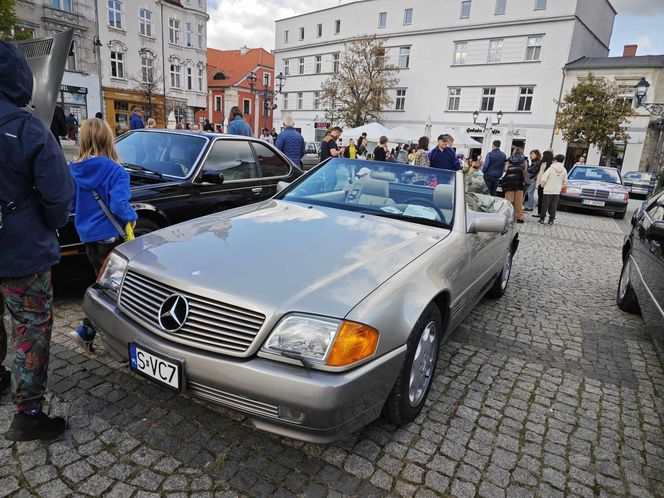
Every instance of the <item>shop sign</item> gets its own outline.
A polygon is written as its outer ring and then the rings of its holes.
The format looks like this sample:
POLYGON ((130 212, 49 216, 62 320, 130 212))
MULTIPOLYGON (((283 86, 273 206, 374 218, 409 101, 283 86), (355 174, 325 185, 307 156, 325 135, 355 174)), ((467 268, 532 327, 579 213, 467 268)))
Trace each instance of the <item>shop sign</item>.
MULTIPOLYGON (((484 130, 481 128, 467 128, 466 131, 468 133, 484 133, 484 130)), ((494 135, 499 135, 500 133, 500 129, 491 129, 491 133, 494 135)))
POLYGON ((328 129, 330 125, 330 123, 326 122, 315 122, 314 124, 314 128, 317 129, 328 129))
POLYGON ((61 85, 59 90, 63 92, 70 93, 87 94, 88 92, 87 88, 69 85, 61 85))

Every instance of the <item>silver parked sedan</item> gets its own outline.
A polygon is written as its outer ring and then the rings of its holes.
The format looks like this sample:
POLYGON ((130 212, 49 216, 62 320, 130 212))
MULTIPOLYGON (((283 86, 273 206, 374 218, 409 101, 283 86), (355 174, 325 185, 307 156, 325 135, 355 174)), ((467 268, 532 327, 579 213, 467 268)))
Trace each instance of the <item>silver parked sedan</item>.
POLYGON ((559 203, 560 207, 568 207, 613 212, 614 217, 618 219, 624 219, 629 199, 628 189, 624 186, 620 174, 615 168, 589 165, 578 165, 573 167, 568 176, 568 184, 561 192, 559 203))
POLYGON ((246 413, 256 427, 290 437, 320 443, 335 440, 383 415, 397 425, 412 421, 421 411, 431 386, 441 343, 486 293, 499 298, 507 288, 518 240, 510 203, 481 193, 466 192, 462 173, 393 163, 334 159, 318 166, 268 201, 204 217, 155 232, 116 248, 85 297, 84 310, 101 334, 108 351, 151 380, 246 413))

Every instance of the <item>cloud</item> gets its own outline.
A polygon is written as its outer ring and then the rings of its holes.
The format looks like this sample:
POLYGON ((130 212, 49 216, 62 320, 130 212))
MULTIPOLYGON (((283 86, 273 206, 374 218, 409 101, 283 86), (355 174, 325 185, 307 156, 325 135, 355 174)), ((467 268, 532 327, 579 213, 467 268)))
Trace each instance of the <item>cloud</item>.
POLYGON ((638 55, 651 55, 655 54, 655 45, 653 40, 650 36, 646 35, 644 36, 640 36, 635 39, 635 44, 639 45, 638 46, 638 55))
POLYGON ((642 17, 653 17, 659 15, 664 15, 664 3, 660 0, 610 0, 619 15, 642 17))

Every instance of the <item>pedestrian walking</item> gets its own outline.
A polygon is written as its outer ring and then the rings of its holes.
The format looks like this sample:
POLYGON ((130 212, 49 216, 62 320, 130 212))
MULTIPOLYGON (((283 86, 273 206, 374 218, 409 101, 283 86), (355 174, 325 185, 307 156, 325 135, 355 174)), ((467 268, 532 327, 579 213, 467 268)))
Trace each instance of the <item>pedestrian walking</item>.
POLYGON ((259 138, 259 139, 265 142, 273 145, 274 141, 270 133, 269 132, 268 128, 264 128, 261 130, 261 134, 259 138))
POLYGON ((534 208, 535 192, 537 188, 537 179, 539 172, 542 157, 540 152, 538 149, 530 150, 529 157, 530 155, 530 164, 528 167, 528 174, 530 181, 530 183, 527 190, 524 211, 532 212, 534 208))
POLYGON ((76 135, 77 129, 79 124, 77 119, 71 111, 70 112, 66 119, 67 133, 67 137, 69 140, 76 141, 76 135))
MULTIPOLYGON (((12 350, 11 375, 16 413, 5 436, 10 441, 48 440, 59 436, 65 431, 66 423, 62 417, 48 417, 42 409, 46 386, 53 318, 52 305, 53 296, 50 268, 60 260, 60 250, 56 230, 67 222, 74 188, 63 153, 49 129, 39 120, 23 109, 32 100, 34 79, 28 64, 13 44, 0 40, 0 297, 0 324, 6 307, 11 317, 12 327, 12 350)), ((5 362, 7 350, 7 337, 4 325, 0 330, 0 365, 5 362)), ((8 389, 7 373, 4 367, 0 367, 0 392, 8 389)))
MULTIPOLYGON (((80 157, 69 166, 76 185, 75 226, 80 239, 84 243, 88 259, 97 275, 105 259, 114 248, 124 242, 124 229, 121 234, 117 227, 125 227, 129 223, 133 227, 138 216, 128 201, 131 196, 129 175, 125 169, 118 164, 120 160, 116 150, 111 129, 105 121, 94 118, 87 121, 81 129, 80 157)), ((90 321, 86 318, 70 335, 84 351, 94 352, 93 342, 96 333, 90 321)))
POLYGON ((543 199, 543 187, 541 184, 541 180, 544 173, 550 168, 553 163, 554 159, 553 153, 551 149, 550 149, 543 152, 538 175, 536 179, 538 196, 538 206, 537 213, 533 213, 533 217, 541 217, 542 213, 543 199))
POLYGON ((321 142, 320 147, 320 160, 321 162, 331 157, 339 157, 339 147, 337 141, 342 134, 343 130, 338 126, 331 129, 325 136, 321 142))
POLYGON ((230 111, 228 120, 229 124, 227 129, 227 133, 231 135, 249 136, 250 137, 254 135, 249 124, 244 121, 242 112, 238 106, 233 106, 230 111))
POLYGON ((275 146, 283 153, 296 165, 300 166, 302 157, 305 155, 306 149, 305 141, 301 134, 294 127, 294 120, 292 116, 288 115, 284 118, 283 122, 284 130, 278 135, 275 146))
POLYGON ((144 127, 143 119, 139 112, 138 106, 132 106, 132 113, 130 119, 130 130, 143 129, 144 127))
POLYGON ((208 132, 214 132, 214 125, 211 123, 210 123, 209 119, 205 118, 204 121, 203 127, 203 131, 208 132))
POLYGON ((503 174, 507 157, 500 149, 501 145, 501 140, 495 140, 492 144, 492 149, 486 156, 482 167, 482 171, 484 176, 484 180, 489 190, 490 195, 495 196, 500 179, 503 174))
POLYGON ((374 160, 379 161, 388 161, 388 138, 385 136, 380 136, 379 143, 373 152, 374 160))
POLYGON ((356 148, 354 140, 351 138, 349 141, 349 145, 345 148, 344 152, 344 156, 345 158, 354 159, 357 157, 357 148, 356 148))
POLYGON ((510 201, 514 207, 517 223, 525 223, 523 209, 524 191, 524 187, 530 184, 530 180, 528 175, 527 162, 522 149, 517 147, 512 155, 507 160, 505 174, 502 179, 502 187, 506 200, 510 201))
POLYGON ((453 146, 454 140, 452 136, 448 134, 442 134, 438 136, 438 145, 430 151, 428 156, 429 158, 430 166, 434 168, 455 171, 461 170, 462 166, 454 151, 453 146))
POLYGON ((50 127, 50 129, 54 136, 59 146, 61 147, 61 143, 60 138, 66 136, 68 132, 66 119, 64 111, 61 106, 55 105, 54 112, 50 127))
POLYGON ((413 165, 418 166, 430 166, 430 163, 428 154, 429 148, 429 138, 425 136, 419 137, 417 148, 413 158, 413 165))
POLYGON ((564 166, 565 156, 560 154, 555 156, 555 161, 550 168, 545 171, 541 179, 541 183, 543 187, 543 202, 542 211, 540 215, 539 223, 544 225, 545 221, 547 211, 549 215, 548 225, 553 225, 555 220, 560 194, 564 186, 567 186, 567 172, 564 166))
POLYGON ((275 144, 278 137, 278 134, 275 128, 273 126, 270 133, 273 139, 273 141, 275 144))
POLYGON ((367 146, 367 144, 366 133, 359 137, 356 148, 356 153, 358 157, 365 158, 368 151, 367 146))

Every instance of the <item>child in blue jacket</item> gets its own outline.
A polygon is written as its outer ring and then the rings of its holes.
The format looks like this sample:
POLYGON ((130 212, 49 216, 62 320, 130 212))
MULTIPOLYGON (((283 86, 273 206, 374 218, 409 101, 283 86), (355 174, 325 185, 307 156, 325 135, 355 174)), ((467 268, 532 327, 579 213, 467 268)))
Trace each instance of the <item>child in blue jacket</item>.
MULTIPOLYGON (((131 222, 133 228, 138 217, 129 202, 131 196, 129 176, 125 169, 118 164, 119 160, 111 129, 105 121, 97 118, 87 119, 80 130, 80 157, 70 164, 70 171, 76 185, 75 210, 75 226, 81 241, 84 243, 88 258, 96 273, 100 271, 102 265, 108 255, 115 247, 124 242, 123 237, 114 226, 94 197, 92 191, 96 192, 121 227, 131 222)), ((87 319, 70 334, 83 349, 92 352, 95 330, 87 319)))

